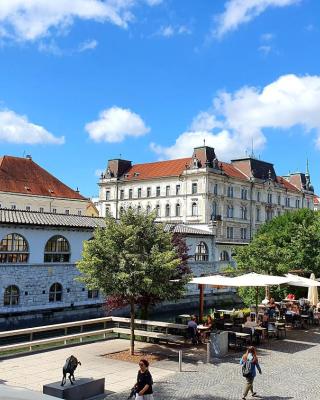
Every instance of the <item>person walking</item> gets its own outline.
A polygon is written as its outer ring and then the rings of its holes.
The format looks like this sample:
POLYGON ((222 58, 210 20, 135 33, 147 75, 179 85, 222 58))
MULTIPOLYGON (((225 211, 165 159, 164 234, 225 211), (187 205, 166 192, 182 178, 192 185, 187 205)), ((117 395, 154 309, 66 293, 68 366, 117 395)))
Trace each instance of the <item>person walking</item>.
POLYGON ((152 390, 153 381, 152 376, 148 368, 149 368, 149 363, 146 359, 141 359, 139 362, 139 369, 137 377, 137 382, 135 386, 136 390, 136 399, 139 400, 153 400, 153 388, 152 390))
POLYGON ((262 373, 259 363, 255 347, 250 346, 247 351, 242 357, 240 361, 240 365, 242 365, 242 373, 246 380, 246 384, 242 399, 242 400, 246 400, 246 398, 250 390, 253 397, 257 395, 253 388, 253 383, 256 376, 256 368, 261 375, 262 373))

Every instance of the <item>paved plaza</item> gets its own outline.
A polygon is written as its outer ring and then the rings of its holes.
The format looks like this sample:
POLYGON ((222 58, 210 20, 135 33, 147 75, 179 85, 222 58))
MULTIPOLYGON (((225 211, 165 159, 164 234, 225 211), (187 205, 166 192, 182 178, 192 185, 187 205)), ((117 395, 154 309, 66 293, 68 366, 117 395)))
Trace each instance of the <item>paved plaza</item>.
MULTIPOLYGON (((102 357, 103 354, 127 349, 130 341, 122 340, 109 341, 88 344, 3 360, 0 363, 0 382, 5 385, 20 386, 41 392, 42 384, 60 380, 62 363, 72 353, 81 360, 82 365, 76 372, 76 377, 106 377, 106 390, 115 392, 107 395, 106 400, 123 400, 127 398, 130 388, 135 380, 137 369, 137 364, 102 357)), ((263 374, 256 377, 255 388, 262 399, 277 400, 302 399, 307 400, 320 400, 320 328, 313 328, 308 331, 290 331, 286 340, 270 340, 259 347, 259 356, 263 374)), ((244 382, 239 365, 239 353, 233 353, 224 359, 213 364, 205 364, 205 352, 200 352, 191 348, 184 352, 183 372, 179 373, 176 354, 177 349, 173 348, 169 350, 173 356, 166 360, 156 362, 150 367, 154 380, 155 400, 180 400, 184 399, 217 400, 240 399, 244 382)), ((160 351, 164 351, 164 347, 155 347, 144 343, 137 346, 141 348, 146 348, 150 351, 156 348, 160 351)))

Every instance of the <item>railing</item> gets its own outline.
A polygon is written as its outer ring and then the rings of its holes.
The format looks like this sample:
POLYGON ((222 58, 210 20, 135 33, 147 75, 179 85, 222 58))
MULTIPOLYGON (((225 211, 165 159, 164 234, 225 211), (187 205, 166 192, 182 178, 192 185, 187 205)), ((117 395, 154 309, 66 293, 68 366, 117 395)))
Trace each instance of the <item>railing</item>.
MULTIPOLYGON (((39 349, 59 344, 68 345, 68 342, 78 340, 81 344, 84 338, 90 338, 90 339, 98 336, 102 339, 106 339, 108 334, 112 335, 111 337, 130 334, 130 318, 116 317, 106 317, 59 324, 50 325, 14 330, 0 332, 0 356, 12 355, 16 354, 18 350, 24 349, 31 352, 36 346, 39 349)), ((177 336, 177 332, 181 333, 186 331, 187 325, 154 321, 135 319, 136 335, 144 337, 150 337, 168 341, 172 340, 177 341, 182 336, 177 336)))

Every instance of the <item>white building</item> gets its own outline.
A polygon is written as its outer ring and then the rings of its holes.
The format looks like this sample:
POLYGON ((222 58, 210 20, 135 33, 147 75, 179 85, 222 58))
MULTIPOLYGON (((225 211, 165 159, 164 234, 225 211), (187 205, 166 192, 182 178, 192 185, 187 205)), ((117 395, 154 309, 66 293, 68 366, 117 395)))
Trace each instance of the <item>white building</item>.
POLYGON ((93 214, 89 200, 81 195, 78 190, 73 190, 56 178, 33 161, 29 155, 25 158, 6 156, 0 157, 0 208, 15 209, 30 211, 48 212, 64 214, 87 215, 87 213, 93 214))
POLYGON ((104 219, 84 216, 66 215, 14 210, 0 209, 0 326, 5 326, 25 320, 57 320, 68 316, 85 317, 100 310, 104 299, 97 291, 88 291, 83 284, 75 279, 80 275, 75 263, 82 257, 83 242, 91 238, 95 227, 104 226, 104 219))
POLYGON ((261 224, 278 215, 301 208, 313 208, 313 189, 311 185, 309 173, 297 173, 282 177, 276 175, 273 164, 250 157, 233 160, 229 163, 219 162, 213 148, 203 146, 194 149, 192 157, 173 160, 132 165, 130 161, 119 159, 109 160, 105 173, 101 177, 99 183, 99 199, 98 206, 100 215, 104 217, 108 211, 117 219, 123 209, 130 207, 149 212, 155 210, 158 221, 176 224, 185 224, 204 230, 213 229, 216 248, 214 262, 231 260, 234 246, 244 243, 248 243, 261 224))

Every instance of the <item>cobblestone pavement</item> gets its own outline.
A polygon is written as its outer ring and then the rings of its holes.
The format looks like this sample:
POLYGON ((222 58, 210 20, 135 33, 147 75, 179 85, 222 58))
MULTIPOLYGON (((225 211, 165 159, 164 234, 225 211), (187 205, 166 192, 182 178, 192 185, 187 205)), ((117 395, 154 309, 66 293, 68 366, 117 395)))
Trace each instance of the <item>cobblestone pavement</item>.
MULTIPOLYGON (((272 340, 259 347, 258 355, 262 369, 262 375, 258 374, 254 385, 260 399, 277 400, 299 399, 304 400, 320 400, 320 328, 314 328, 307 331, 296 331, 290 332, 286 340, 272 340)), ((245 380, 241 375, 241 369, 239 365, 239 358, 241 354, 235 354, 213 364, 208 364, 196 362, 183 363, 184 372, 170 375, 161 380, 155 380, 154 389, 155 400, 178 400, 186 399, 209 400, 224 400, 241 399, 245 380)), ((123 400, 127 398, 128 391, 107 396, 106 400, 123 400)), ((156 364, 158 368, 178 369, 176 363, 161 361, 156 364)))

